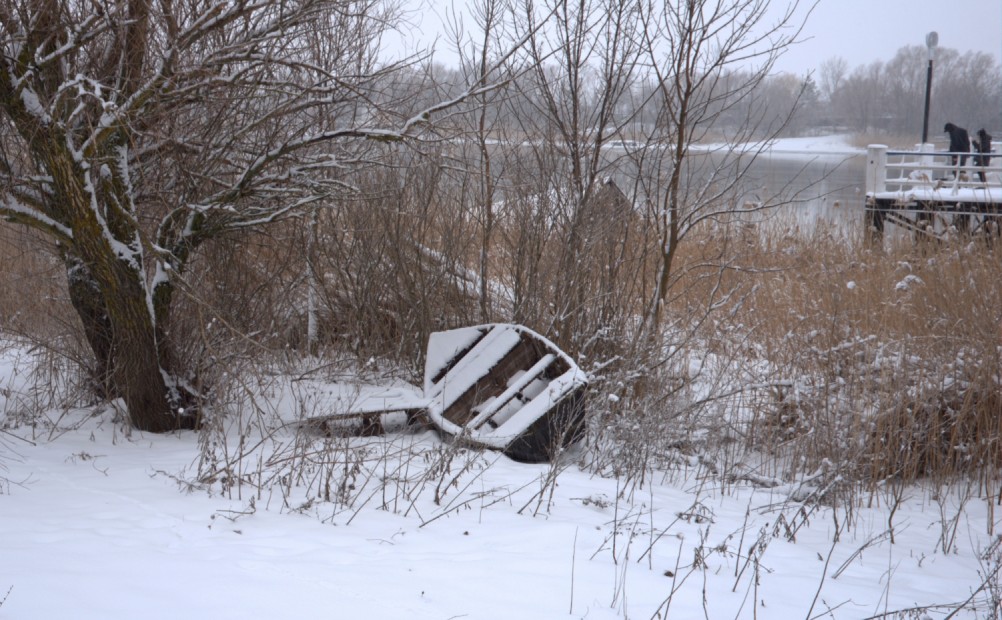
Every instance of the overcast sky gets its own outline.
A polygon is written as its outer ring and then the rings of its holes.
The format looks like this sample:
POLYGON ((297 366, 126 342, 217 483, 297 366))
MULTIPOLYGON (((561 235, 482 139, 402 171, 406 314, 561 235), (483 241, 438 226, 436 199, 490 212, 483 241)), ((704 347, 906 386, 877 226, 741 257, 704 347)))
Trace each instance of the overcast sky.
MULTIPOLYGON (((997 61, 1002 60, 1002 0, 821 0, 807 20, 803 35, 805 41, 791 49, 778 63, 777 69, 802 74, 816 69, 821 62, 839 55, 848 61, 850 69, 878 60, 889 61, 899 48, 909 45, 925 45, 926 34, 934 30, 939 34, 939 46, 958 50, 962 54, 970 50, 990 53, 997 61)), ((773 0, 774 7, 785 6, 787 2, 773 0)))
MULTIPOLYGON (((898 49, 907 45, 925 45, 926 33, 938 31, 940 46, 956 49, 961 53, 971 50, 988 52, 1002 63, 1002 0, 821 0, 808 18, 802 36, 803 42, 788 51, 779 61, 776 70, 802 74, 815 69, 824 61, 839 55, 848 61, 850 70, 877 60, 889 61, 898 49)), ((466 0, 413 0, 404 3, 415 26, 402 41, 386 41, 389 48, 399 52, 412 51, 423 43, 428 46, 437 36, 444 35, 441 18, 454 3, 461 6, 466 4, 466 0)), ((445 40, 438 40, 436 60, 454 66, 456 57, 445 40)), ((771 0, 772 10, 777 13, 790 4, 789 0, 771 0)), ((801 0, 800 17, 804 16, 812 0, 801 0)))

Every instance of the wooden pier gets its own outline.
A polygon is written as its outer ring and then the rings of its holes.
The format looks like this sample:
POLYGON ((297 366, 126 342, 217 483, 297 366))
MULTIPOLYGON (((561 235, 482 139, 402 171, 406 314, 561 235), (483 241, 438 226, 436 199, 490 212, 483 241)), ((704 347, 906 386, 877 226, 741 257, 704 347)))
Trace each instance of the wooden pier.
POLYGON ((889 150, 885 145, 870 145, 867 150, 865 221, 868 239, 882 245, 887 225, 899 226, 917 240, 942 239, 951 234, 967 235, 982 234, 998 237, 1002 227, 1002 155, 991 153, 989 165, 980 165, 979 153, 933 152, 931 143, 911 151, 889 150), (967 155, 967 162, 962 166, 958 158, 967 155))

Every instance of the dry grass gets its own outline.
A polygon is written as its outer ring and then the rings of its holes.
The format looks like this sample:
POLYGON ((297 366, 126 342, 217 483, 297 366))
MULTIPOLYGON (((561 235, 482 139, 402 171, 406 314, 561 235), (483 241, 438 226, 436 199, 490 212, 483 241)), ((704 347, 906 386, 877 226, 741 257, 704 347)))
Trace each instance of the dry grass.
POLYGON ((834 462, 858 480, 877 485, 885 480, 950 479, 963 475, 979 474, 990 489, 1000 460, 1000 330, 1002 323, 1002 265, 996 248, 979 241, 963 240, 932 247, 903 243, 885 252, 871 251, 822 236, 810 240, 789 241, 756 261, 776 267, 776 271, 754 275, 757 286, 752 302, 743 311, 752 351, 761 361, 761 373, 784 379, 788 386, 774 389, 752 409, 750 436, 759 447, 777 452, 808 472, 834 462))
POLYGON ((0 230, 0 263, 3 267, 0 271, 0 328, 22 334, 37 336, 65 333, 66 322, 72 315, 65 292, 65 271, 54 250, 44 238, 30 230, 17 225, 1 225, 0 230))

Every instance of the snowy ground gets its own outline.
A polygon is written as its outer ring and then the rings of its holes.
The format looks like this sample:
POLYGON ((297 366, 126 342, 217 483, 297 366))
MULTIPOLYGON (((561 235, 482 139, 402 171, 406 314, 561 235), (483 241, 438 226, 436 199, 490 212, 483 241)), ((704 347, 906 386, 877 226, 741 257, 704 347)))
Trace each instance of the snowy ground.
MULTIPOLYGON (((264 490, 198 482, 199 436, 195 433, 161 436, 124 432, 109 410, 52 411, 36 426, 15 425, 22 403, 25 363, 9 351, 0 358, 0 410, 6 418, 0 440, 0 619, 235 618, 528 618, 788 618, 943 617, 970 597, 998 566, 998 552, 982 557, 999 526, 988 502, 910 490, 891 521, 885 502, 848 513, 790 500, 791 486, 768 489, 726 485, 697 466, 671 473, 621 498, 626 482, 590 475, 571 465, 559 472, 556 487, 547 484, 554 467, 516 463, 496 454, 453 451, 431 432, 410 430, 326 445, 334 461, 315 470, 356 482, 333 490, 333 499, 299 503, 278 489, 285 478, 264 490), (922 614, 879 615, 926 605, 938 606, 922 614), (348 460, 357 454, 367 454, 365 463, 348 460)), ((293 415, 294 399, 273 384, 258 395, 279 413, 293 415)), ((959 618, 984 617, 992 613, 989 591, 979 592, 959 618)), ((308 471, 275 463, 248 463, 249 470, 308 471)), ((291 431, 281 431, 277 439, 291 441, 291 431)), ((998 589, 997 573, 988 583, 998 589)))

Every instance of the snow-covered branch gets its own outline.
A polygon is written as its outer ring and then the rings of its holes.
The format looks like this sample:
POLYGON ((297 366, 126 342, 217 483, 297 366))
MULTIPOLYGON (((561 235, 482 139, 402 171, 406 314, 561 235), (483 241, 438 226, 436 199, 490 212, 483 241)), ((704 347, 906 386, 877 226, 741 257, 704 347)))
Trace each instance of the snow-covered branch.
POLYGON ((74 233, 70 228, 46 215, 37 209, 29 207, 8 194, 0 197, 0 215, 11 221, 26 225, 47 232, 62 242, 69 242, 73 239, 74 233))

